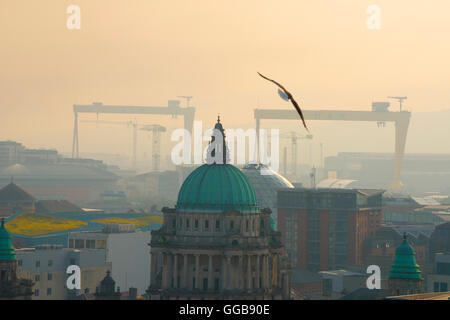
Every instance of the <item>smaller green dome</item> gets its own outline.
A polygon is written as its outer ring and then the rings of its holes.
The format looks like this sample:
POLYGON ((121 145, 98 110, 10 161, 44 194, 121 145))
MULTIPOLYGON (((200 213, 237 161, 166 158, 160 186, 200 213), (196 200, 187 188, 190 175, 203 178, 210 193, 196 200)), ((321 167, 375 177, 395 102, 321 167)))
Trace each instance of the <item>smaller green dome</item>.
POLYGON ((16 255, 15 252, 9 232, 6 229, 4 225, 4 218, 2 218, 0 230, 0 261, 12 261, 16 259, 16 255))
POLYGON ((421 274, 420 267, 417 263, 416 258, 416 254, 414 250, 408 243, 406 239, 406 233, 403 237, 403 242, 397 247, 394 262, 392 266, 390 274, 390 278, 395 279, 402 279, 417 280, 421 279, 421 274))

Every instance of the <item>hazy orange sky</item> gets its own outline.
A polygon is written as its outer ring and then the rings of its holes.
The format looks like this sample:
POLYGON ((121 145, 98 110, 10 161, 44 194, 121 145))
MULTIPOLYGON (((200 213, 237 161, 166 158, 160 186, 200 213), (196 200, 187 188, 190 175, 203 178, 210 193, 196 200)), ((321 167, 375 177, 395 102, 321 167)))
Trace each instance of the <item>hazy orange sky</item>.
MULTIPOLYGON (((295 0, 281 1, 253 0, 133 0, 129 1, 109 0, 0 0, 0 140, 17 140, 30 147, 54 148, 66 152, 71 149, 73 122, 72 105, 100 101, 106 104, 147 105, 166 105, 168 100, 180 95, 194 95, 191 105, 197 106, 196 118, 212 124, 218 112, 229 126, 247 126, 253 124, 253 108, 258 107, 291 108, 278 97, 275 88, 257 76, 256 70, 280 81, 297 97, 301 104, 312 109, 322 107, 361 110, 369 109, 371 102, 383 100, 389 95, 408 95, 406 105, 414 112, 450 109, 450 1, 446 0, 295 0), (81 30, 68 30, 66 9, 71 3, 81 7, 81 30), (366 9, 371 3, 381 7, 381 30, 368 30, 366 9)), ((124 129, 99 133, 94 126, 86 124, 79 141, 83 151, 117 152, 129 146, 129 129, 124 129)), ((182 126, 181 118, 174 121, 167 116, 138 121, 182 126)), ((333 130, 325 126, 316 126, 322 129, 321 140, 332 145, 333 130)), ((389 146, 374 151, 392 151, 392 130, 382 134, 389 146)), ((440 152, 439 148, 423 150, 417 147, 414 152, 440 152)), ((330 146, 327 150, 339 151, 337 147, 330 146)), ((103 119, 120 119, 110 115, 103 119)))

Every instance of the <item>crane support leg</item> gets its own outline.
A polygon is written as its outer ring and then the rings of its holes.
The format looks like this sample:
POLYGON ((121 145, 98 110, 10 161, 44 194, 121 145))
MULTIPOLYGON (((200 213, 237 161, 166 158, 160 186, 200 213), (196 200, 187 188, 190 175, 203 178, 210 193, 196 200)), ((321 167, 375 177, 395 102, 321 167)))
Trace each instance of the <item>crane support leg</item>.
POLYGON ((72 154, 72 158, 79 158, 79 154, 78 149, 79 151, 78 144, 78 113, 76 112, 74 112, 74 126, 73 139, 72 154))
POLYGON ((395 148, 394 171, 394 179, 389 189, 395 192, 399 192, 402 190, 403 186, 402 182, 400 181, 400 177, 405 150, 406 141, 409 123, 410 118, 409 117, 400 119, 395 122, 395 148))

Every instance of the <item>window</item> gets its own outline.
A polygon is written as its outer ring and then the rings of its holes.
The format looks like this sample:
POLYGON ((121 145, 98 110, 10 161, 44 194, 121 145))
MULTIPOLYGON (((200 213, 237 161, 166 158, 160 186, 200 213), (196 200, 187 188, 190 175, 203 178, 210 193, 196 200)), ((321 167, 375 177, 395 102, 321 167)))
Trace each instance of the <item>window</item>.
POLYGON ((433 291, 435 292, 439 292, 439 282, 434 282, 433 285, 433 291))
POLYGON ((198 219, 195 219, 195 227, 194 225, 195 229, 198 229, 199 223, 198 219))
POLYGON ((190 221, 188 217, 186 220, 186 228, 189 229, 190 227, 190 222, 189 224, 190 221))
POLYGON ((249 230, 249 221, 247 218, 246 223, 246 232, 250 231, 249 230))
POLYGON ((23 263, 21 259, 19 260, 18 261, 18 266, 22 266, 22 262, 23 263))
POLYGON ((34 292, 34 296, 39 296, 39 289, 35 289, 34 292))
POLYGON ((176 227, 176 219, 173 219, 172 222, 172 228, 175 229, 176 227))
POLYGON ((216 230, 219 231, 220 227, 220 220, 216 220, 216 230))
POLYGON ((51 295, 52 293, 52 289, 51 288, 47 288, 47 295, 51 295))
POLYGON ((76 265, 76 260, 73 258, 71 258, 70 261, 70 265, 76 265))
POLYGON ((36 282, 40 281, 40 276, 41 275, 37 274, 35 276, 35 282, 36 282))
POLYGON ((38 261, 40 260, 36 261, 35 265, 37 269, 39 266, 40 268, 40 261, 38 261))
POLYGON ((76 239, 75 242, 75 248, 77 249, 84 248, 84 240, 82 239, 76 239))
POLYGON ((53 261, 52 260, 48 260, 48 266, 52 266, 53 265, 53 261))
POLYGON ((69 248, 74 248, 74 240, 73 239, 69 239, 69 248))
POLYGON ((95 249, 95 240, 86 240, 86 248, 93 249, 95 249))
POLYGON ((48 280, 51 281, 53 277, 52 278, 52 273, 48 273, 48 280))
POLYGON ((97 243, 96 248, 99 249, 106 249, 106 240, 97 240, 97 243))
POLYGON ((220 280, 219 278, 215 278, 214 285, 214 289, 217 293, 219 291, 220 287, 220 280))
POLYGON ((446 292, 448 291, 448 287, 446 282, 441 282, 440 285, 440 292, 446 292))
POLYGON ((230 229, 233 230, 234 228, 234 221, 232 221, 234 220, 230 221, 230 229))
POLYGON ((209 228, 209 220, 205 220, 205 230, 208 230, 209 228))

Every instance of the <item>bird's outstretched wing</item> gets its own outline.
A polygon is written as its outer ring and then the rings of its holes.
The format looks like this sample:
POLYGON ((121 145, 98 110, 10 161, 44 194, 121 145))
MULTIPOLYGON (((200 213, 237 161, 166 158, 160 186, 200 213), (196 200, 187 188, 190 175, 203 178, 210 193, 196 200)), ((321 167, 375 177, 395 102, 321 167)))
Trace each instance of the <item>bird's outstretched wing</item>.
POLYGON ((309 132, 309 130, 307 126, 302 112, 298 104, 293 97, 291 93, 284 88, 281 84, 271 79, 266 77, 260 73, 258 72, 257 72, 261 77, 267 80, 272 82, 282 89, 283 91, 294 106, 300 117, 306 130, 309 132))
POLYGON ((290 99, 295 108, 300 116, 304 126, 307 131, 309 132, 309 130, 307 126, 302 112, 296 101, 295 101, 292 96, 291 99, 290 99))

